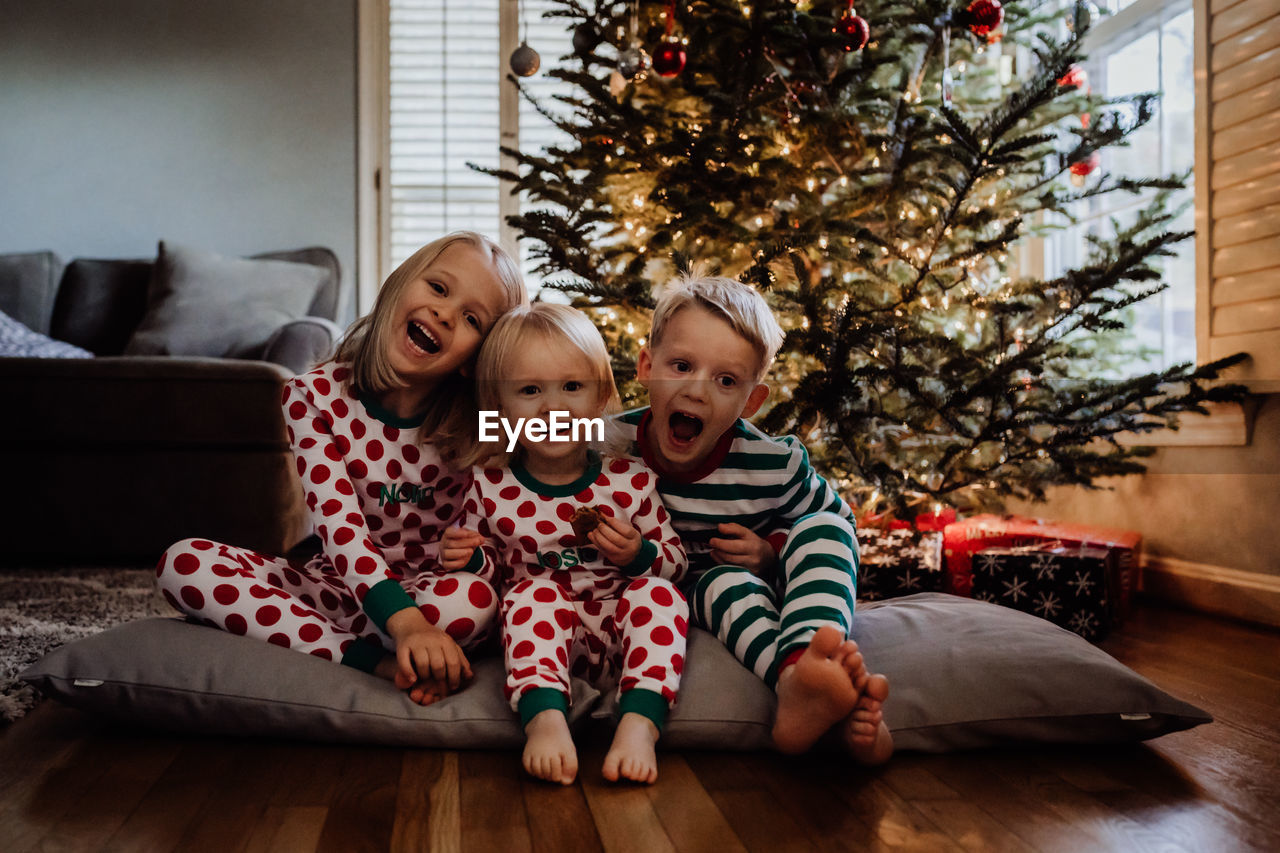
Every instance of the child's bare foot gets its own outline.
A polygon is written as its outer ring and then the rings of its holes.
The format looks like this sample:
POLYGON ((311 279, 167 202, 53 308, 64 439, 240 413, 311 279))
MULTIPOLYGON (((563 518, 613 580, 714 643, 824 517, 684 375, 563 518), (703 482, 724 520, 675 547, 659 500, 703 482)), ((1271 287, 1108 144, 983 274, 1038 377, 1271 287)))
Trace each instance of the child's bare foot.
POLYGON ((772 733, 775 746, 782 753, 798 754, 809 750, 825 732, 852 712, 859 698, 853 675, 846 667, 846 662, 858 654, 855 642, 842 639, 840 632, 832 626, 824 626, 817 631, 808 647, 795 663, 779 675, 777 688, 778 708, 772 733))
POLYGON ((864 687, 854 709, 844 721, 841 732, 846 747, 856 762, 866 765, 882 764, 891 757, 894 749, 892 737, 883 720, 882 706, 889 693, 889 683, 885 675, 876 674, 866 677, 864 687))
POLYGON ((607 780, 617 782, 620 778, 640 783, 653 784, 657 778, 655 745, 659 736, 659 730, 650 719, 638 713, 629 712, 622 715, 609 750, 603 763, 602 774, 607 780))
POLYGON ((557 708, 550 708, 535 714, 525 727, 527 739, 522 758, 524 768, 529 774, 537 778, 570 786, 576 777, 578 767, 577 754, 565 714, 557 708))

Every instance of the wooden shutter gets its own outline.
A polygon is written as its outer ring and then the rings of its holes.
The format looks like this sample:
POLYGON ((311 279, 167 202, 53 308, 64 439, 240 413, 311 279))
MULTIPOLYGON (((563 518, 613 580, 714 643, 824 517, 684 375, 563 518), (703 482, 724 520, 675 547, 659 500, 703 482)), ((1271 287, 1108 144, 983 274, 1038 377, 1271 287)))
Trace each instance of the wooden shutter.
POLYGON ((1234 377, 1251 380, 1280 380, 1280 4, 1273 0, 1195 0, 1197 133, 1196 176, 1198 305, 1206 307, 1197 311, 1197 346, 1202 362, 1243 351, 1252 357, 1234 377))

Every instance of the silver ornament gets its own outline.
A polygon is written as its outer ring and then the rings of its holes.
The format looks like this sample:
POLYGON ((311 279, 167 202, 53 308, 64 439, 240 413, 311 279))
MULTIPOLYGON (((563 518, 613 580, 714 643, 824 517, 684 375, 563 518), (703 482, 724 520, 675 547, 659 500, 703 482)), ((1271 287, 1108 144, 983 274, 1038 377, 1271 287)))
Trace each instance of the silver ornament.
POLYGON ((650 65, 650 56, 638 45, 633 45, 619 52, 617 63, 617 68, 623 77, 629 80, 636 81, 643 80, 650 65))
POLYGON ((511 55, 509 63, 513 72, 522 77, 527 77, 536 73, 540 66, 540 55, 526 43, 522 43, 511 55))
POLYGON ((1068 30, 1073 33, 1081 33, 1090 30, 1098 20, 1100 13, 1098 7, 1090 0, 1085 0, 1076 4, 1066 22, 1068 30))

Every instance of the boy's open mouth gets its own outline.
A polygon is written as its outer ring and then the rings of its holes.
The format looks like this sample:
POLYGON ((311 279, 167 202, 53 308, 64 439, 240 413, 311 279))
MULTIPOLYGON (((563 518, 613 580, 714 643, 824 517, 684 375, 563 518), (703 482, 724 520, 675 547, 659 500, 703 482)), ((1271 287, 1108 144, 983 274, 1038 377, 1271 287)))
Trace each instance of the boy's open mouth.
POLYGON ((703 422, 699 419, 681 412, 673 412, 669 418, 669 425, 670 431, 675 440, 680 443, 687 443, 693 441, 701 432, 703 428, 703 422))
POLYGON ((427 354, 434 355, 440 351, 440 344, 425 327, 414 321, 410 321, 408 325, 408 336, 413 345, 427 354))

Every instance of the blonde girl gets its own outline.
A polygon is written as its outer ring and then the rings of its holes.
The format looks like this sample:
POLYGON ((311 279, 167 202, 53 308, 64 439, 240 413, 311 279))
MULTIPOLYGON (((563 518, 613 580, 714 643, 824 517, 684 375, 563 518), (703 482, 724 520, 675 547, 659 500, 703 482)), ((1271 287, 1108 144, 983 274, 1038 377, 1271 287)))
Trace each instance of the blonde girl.
POLYGON ((472 674, 466 654, 489 634, 498 603, 491 578, 483 573, 447 571, 438 562, 437 543, 441 532, 458 514, 469 483, 469 470, 456 464, 460 454, 474 446, 476 421, 470 374, 481 341, 502 314, 528 302, 519 269, 489 238, 459 231, 428 244, 402 263, 384 282, 371 312, 354 323, 333 359, 287 383, 283 401, 285 422, 314 527, 324 549, 304 564, 202 539, 186 539, 167 549, 157 565, 157 585, 169 601, 198 622, 339 662, 390 679, 414 700, 426 705, 459 688, 472 674))
MULTIPOLYGON (((536 431, 523 430, 514 453, 475 471, 459 527, 446 530, 441 549, 442 566, 499 577, 507 695, 526 732, 523 766, 534 777, 569 785, 577 775, 577 757, 567 720, 571 674, 603 687, 618 687, 620 720, 602 770, 606 778, 652 783, 657 777, 655 743, 676 694, 684 661, 688 608, 674 582, 686 571, 686 556, 656 492, 656 477, 640 463, 599 454, 588 446, 586 429, 574 440, 538 440, 536 431)), ((484 344, 476 367, 479 405, 512 422, 548 421, 553 411, 590 423, 616 406, 617 396, 604 343, 586 315, 564 305, 537 304, 505 314, 484 344)))

